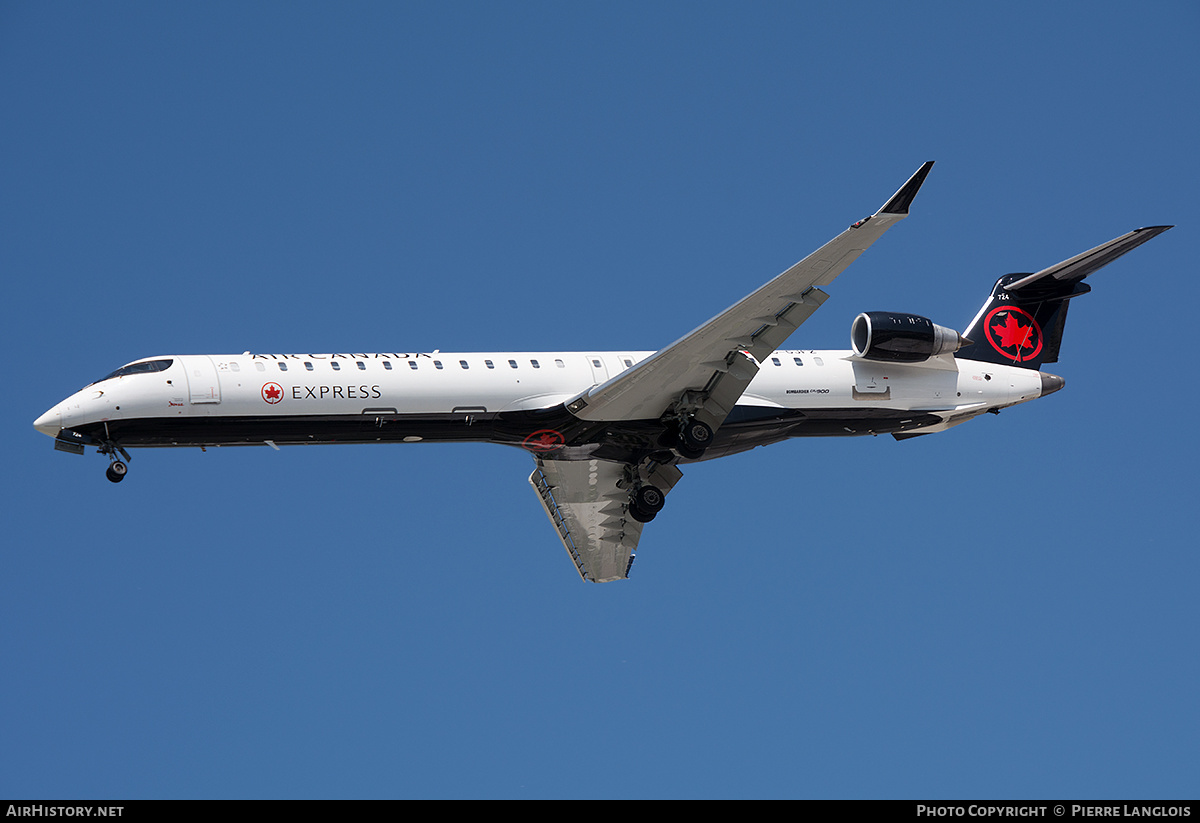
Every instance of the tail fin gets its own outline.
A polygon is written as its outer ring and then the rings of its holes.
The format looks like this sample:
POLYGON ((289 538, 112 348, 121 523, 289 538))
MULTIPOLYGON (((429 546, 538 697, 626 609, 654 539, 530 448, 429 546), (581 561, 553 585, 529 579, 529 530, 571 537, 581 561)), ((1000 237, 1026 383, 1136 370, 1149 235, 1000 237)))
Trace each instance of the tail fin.
POLYGON ((963 334, 974 343, 957 351, 954 357, 1039 370, 1043 363, 1057 362, 1070 299, 1091 291, 1082 279, 1173 226, 1156 226, 1138 229, 1034 274, 1008 274, 997 280, 989 298, 963 334))

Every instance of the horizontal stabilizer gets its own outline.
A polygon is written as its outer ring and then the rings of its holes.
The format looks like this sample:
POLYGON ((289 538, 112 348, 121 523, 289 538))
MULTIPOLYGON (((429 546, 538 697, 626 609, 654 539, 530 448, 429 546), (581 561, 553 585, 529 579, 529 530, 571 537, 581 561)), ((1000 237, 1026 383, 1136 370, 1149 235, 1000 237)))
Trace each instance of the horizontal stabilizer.
POLYGON ((1077 282, 1095 272, 1130 251, 1174 226, 1152 226, 1135 230, 1052 266, 1008 284, 1006 290, 1012 292, 1017 292, 1032 286, 1045 278, 1051 278, 1062 283, 1077 282))

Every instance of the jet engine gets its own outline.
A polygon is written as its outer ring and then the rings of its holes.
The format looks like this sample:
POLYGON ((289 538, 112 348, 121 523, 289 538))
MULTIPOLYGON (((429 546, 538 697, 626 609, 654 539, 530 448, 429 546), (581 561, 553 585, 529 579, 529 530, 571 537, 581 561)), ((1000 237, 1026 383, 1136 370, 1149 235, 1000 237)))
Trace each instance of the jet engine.
POLYGON ((851 338, 854 355, 865 360, 892 362, 921 362, 938 355, 956 351, 972 342, 955 331, 935 324, 926 318, 916 315, 888 312, 866 312, 857 316, 852 323, 851 338))

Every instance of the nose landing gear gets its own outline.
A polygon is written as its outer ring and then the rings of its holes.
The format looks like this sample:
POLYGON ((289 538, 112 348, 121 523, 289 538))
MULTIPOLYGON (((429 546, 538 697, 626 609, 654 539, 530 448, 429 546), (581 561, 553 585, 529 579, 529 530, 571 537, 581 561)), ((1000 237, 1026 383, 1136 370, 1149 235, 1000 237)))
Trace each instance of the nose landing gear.
POLYGON ((106 477, 110 482, 119 483, 124 479, 128 471, 127 464, 131 459, 128 453, 113 440, 105 440, 98 448, 98 453, 108 455, 110 459, 110 465, 106 471, 106 477), (124 458, 124 462, 118 458, 118 454, 124 458))

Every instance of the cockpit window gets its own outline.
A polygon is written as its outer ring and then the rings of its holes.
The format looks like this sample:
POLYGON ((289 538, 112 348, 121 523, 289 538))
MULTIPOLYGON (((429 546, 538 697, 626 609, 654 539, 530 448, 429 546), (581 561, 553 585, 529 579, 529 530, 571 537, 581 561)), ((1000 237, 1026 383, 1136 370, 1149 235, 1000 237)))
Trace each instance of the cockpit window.
POLYGON ((173 359, 161 359, 135 363, 127 365, 115 371, 96 381, 97 383, 116 378, 136 374, 160 372, 168 369, 173 363, 173 359))

